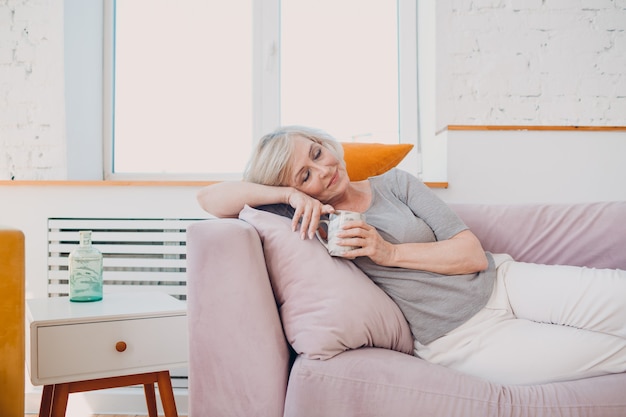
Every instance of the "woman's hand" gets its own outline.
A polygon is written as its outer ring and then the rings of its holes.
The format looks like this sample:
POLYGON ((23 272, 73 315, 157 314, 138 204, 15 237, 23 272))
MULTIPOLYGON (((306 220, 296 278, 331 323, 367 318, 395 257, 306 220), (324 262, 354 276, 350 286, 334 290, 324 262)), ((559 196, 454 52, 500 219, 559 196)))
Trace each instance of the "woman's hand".
POLYGON ((381 265, 391 265, 395 254, 395 246, 382 238, 376 229, 365 222, 366 221, 359 220, 344 223, 343 231, 338 233, 337 237, 343 239, 337 244, 341 246, 356 246, 360 248, 346 252, 343 257, 351 259, 361 256, 367 256, 375 263, 381 265))
POLYGON ((296 231, 298 228, 298 224, 300 224, 301 239, 310 238, 314 238, 319 225, 320 215, 333 213, 336 210, 330 205, 321 203, 320 201, 304 193, 293 188, 288 188, 291 190, 287 197, 287 201, 290 206, 296 210, 292 219, 292 230, 296 231))

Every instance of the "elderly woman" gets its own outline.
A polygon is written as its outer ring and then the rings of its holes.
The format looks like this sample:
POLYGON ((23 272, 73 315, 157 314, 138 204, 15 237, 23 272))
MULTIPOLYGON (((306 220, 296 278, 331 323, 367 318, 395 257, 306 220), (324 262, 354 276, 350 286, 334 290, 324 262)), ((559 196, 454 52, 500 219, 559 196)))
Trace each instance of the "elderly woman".
POLYGON ((199 192, 198 201, 206 211, 218 217, 236 217, 246 204, 254 207, 281 204, 291 207, 292 227, 304 239, 314 238, 321 217, 340 209, 366 213, 366 221, 347 222, 341 235, 341 245, 358 247, 341 255, 351 260, 397 303, 410 325, 414 340, 415 354, 429 361, 501 383, 544 383, 626 371, 626 271, 589 269, 577 267, 540 265, 515 262, 507 255, 486 253, 476 237, 451 209, 415 177, 399 169, 363 181, 351 182, 347 174, 341 145, 324 131, 294 126, 281 128, 263 137, 254 152, 241 182, 225 182, 204 188, 199 192))

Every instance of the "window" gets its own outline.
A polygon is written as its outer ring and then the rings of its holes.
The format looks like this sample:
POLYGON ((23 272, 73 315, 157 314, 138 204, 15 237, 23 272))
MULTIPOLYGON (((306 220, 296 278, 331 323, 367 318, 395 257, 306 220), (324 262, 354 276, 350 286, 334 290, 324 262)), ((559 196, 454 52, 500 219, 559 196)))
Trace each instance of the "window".
POLYGON ((398 142, 398 62, 397 5, 392 1, 332 0, 289 0, 281 2, 281 71, 280 84, 281 122, 288 124, 306 124, 324 128, 343 140, 398 142))
POLYGON ((250 151, 252 130, 252 13, 251 0, 242 6, 240 1, 231 2, 194 0, 165 1, 143 0, 120 0, 115 2, 115 28, 113 106, 113 146, 112 173, 135 174, 148 173, 179 174, 238 171, 244 165, 250 151))
MULTIPOLYGON (((105 25, 110 43, 104 64, 110 71, 104 94, 109 98, 105 109, 111 111, 104 124, 111 129, 105 136, 105 172, 108 179, 176 178, 217 180, 240 177, 255 140, 279 125, 300 124, 322 128, 342 141, 397 143, 418 143, 416 0, 389 1, 331 0, 240 0, 231 2, 198 0, 159 1, 151 0, 113 0, 107 4, 109 20, 105 25)), ((411 171, 418 172, 418 158, 416 154, 410 161, 411 171)))

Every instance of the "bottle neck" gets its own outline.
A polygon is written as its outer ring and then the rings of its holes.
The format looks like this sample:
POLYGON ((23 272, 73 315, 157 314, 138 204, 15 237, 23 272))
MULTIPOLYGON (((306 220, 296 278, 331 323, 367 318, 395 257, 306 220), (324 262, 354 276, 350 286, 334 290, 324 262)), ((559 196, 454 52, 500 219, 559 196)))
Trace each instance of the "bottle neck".
POLYGON ((86 246, 91 246, 91 232, 80 232, 79 245, 83 247, 86 246))

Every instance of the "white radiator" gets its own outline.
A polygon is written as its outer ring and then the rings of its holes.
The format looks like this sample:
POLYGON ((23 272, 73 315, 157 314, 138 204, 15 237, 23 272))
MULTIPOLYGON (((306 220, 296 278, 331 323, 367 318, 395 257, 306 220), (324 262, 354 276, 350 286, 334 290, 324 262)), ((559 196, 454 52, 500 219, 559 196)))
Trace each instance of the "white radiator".
POLYGON ((78 244, 79 230, 91 230, 93 245, 103 253, 103 267, 104 293, 155 290, 162 291, 184 300, 186 299, 186 227, 198 219, 118 219, 74 218, 49 218, 48 223, 48 296, 68 295, 69 289, 68 255, 78 244))
MULTIPOLYGON (((92 230, 92 244, 103 253, 103 291, 105 298, 107 293, 139 291, 162 291, 182 300, 186 300, 187 291, 186 264, 186 230, 188 225, 200 219, 141 219, 69 218, 48 218, 48 297, 69 295, 69 284, 68 255, 79 244, 79 230, 92 230)), ((172 382, 174 387, 187 387, 187 370, 172 370, 172 382)))

